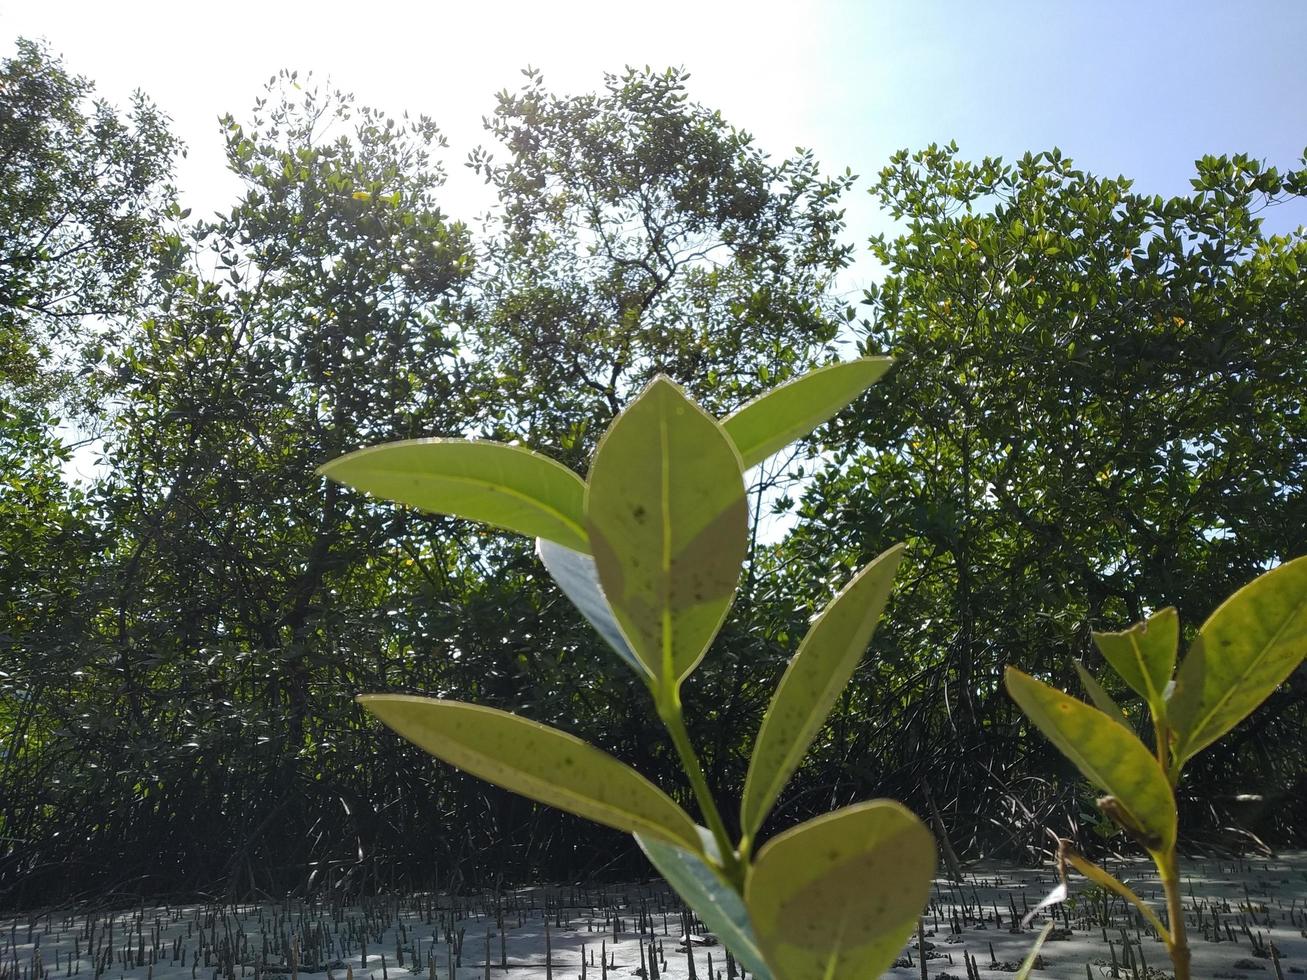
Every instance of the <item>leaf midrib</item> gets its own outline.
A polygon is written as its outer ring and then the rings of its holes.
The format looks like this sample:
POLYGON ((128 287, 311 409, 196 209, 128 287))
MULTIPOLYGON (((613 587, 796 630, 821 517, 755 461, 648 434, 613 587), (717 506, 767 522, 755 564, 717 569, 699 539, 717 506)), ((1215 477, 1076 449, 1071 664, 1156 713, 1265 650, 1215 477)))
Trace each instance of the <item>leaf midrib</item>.
MULTIPOLYGON (((477 477, 443 474, 414 474, 409 471, 388 467, 374 467, 373 472, 402 477, 415 477, 420 480, 437 480, 468 485, 506 495, 528 504, 556 519, 579 537, 582 542, 589 542, 588 534, 583 525, 579 524, 566 513, 541 498, 530 495, 511 486, 477 477)), ((420 505, 409 505, 424 509, 420 505)))
POLYGON ((674 671, 673 629, 670 599, 672 548, 671 481, 671 463, 667 414, 664 407, 660 410, 659 425, 660 451, 660 493, 661 531, 662 542, 660 572, 660 623, 663 684, 673 684, 674 671))
POLYGON ((1162 704, 1160 693, 1156 688, 1149 666, 1145 660, 1140 642, 1137 635, 1133 630, 1129 634, 1131 648, 1140 671, 1147 693, 1147 699, 1152 707, 1162 704))
MULTIPOLYGON (((1135 807, 1129 804, 1110 784, 1110 780, 1104 778, 1102 770, 1099 766, 1090 762, 1080 751, 1072 740, 1061 734, 1060 729, 1053 721, 1051 711, 1043 705, 1039 705, 1041 713, 1045 716, 1051 729, 1058 732, 1066 746, 1063 750, 1083 771, 1091 772, 1108 793, 1113 795, 1138 826, 1146 827, 1145 821, 1141 820, 1135 807)), ((1152 756, 1148 755, 1148 763, 1157 767, 1157 772, 1162 780, 1162 784, 1167 785, 1165 775, 1152 756)), ((1170 843, 1172 835, 1168 826, 1163 839, 1170 843)), ((1115 729, 1120 727, 1104 714, 1106 720, 1115 729)), ((1098 710, 1082 703, 1084 709, 1094 711, 1098 710)))
MULTIPOLYGON (((781 765, 774 769, 762 795, 756 806, 760 813, 765 814, 780 792, 783 785, 782 780, 786 781, 798 768, 810 745, 810 740, 803 737, 809 727, 819 730, 822 725, 810 726, 811 717, 821 712, 810 710, 806 720, 796 728, 796 737, 791 739, 788 748, 781 753, 781 765)), ((811 707, 821 706, 826 696, 834 685, 828 682, 821 685, 818 695, 813 701, 811 707)), ((807 644, 813 633, 811 631, 795 655, 794 662, 804 655, 807 644)), ((859 622, 859 630, 864 625, 869 617, 864 615, 859 622)), ((761 818, 756 813, 751 823, 761 824, 761 818)), ((847 649, 845 655, 839 658, 841 665, 847 655, 847 649)), ((821 624, 814 624, 813 631, 821 624)), ((760 742, 762 737, 764 733, 760 733, 760 742)))
MULTIPOLYGON (((1293 607, 1278 628, 1275 633, 1258 654, 1238 676, 1236 682, 1228 686, 1225 692, 1202 719, 1200 723, 1192 727, 1185 745, 1186 755, 1191 754, 1190 749, 1199 742, 1195 735, 1200 734, 1207 724, 1234 695, 1243 681, 1251 674, 1254 668, 1267 656, 1267 652, 1275 646, 1283 634, 1295 620, 1307 602, 1307 600, 1293 607)), ((1202 653, 1206 656, 1206 642, 1202 653)))
MULTIPOLYGON (((495 758, 468 749, 468 754, 472 759, 494 761, 496 771, 510 774, 525 784, 551 791, 569 799, 585 802, 586 806, 578 808, 627 818, 623 820, 610 819, 610 825, 621 827, 642 827, 658 836, 673 833, 670 827, 657 823, 632 810, 627 810, 599 800, 594 797, 586 796, 550 780, 510 766, 495 758)), ((666 803, 676 810, 681 809, 655 785, 646 781, 637 773, 633 773, 637 779, 644 781, 646 789, 658 796, 663 796, 666 803)), ((521 792, 513 786, 502 786, 513 792, 521 792)), ((685 844, 686 838, 675 838, 685 844)))

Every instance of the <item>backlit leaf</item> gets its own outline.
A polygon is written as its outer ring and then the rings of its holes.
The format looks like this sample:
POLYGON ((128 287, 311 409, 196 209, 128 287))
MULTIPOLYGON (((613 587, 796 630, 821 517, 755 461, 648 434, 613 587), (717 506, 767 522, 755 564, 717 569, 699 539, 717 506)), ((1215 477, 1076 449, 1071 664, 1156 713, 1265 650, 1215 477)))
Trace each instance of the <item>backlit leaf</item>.
POLYGON ((1175 842, 1177 817, 1173 794, 1166 776, 1154 756, 1133 733, 1102 712, 1009 666, 1005 673, 1005 683, 1011 696, 1035 725, 1076 765, 1085 777, 1116 799, 1117 804, 1146 840, 1151 850, 1166 850, 1175 842))
POLYGON ((1125 682, 1153 708, 1160 711, 1164 708, 1164 694, 1175 670, 1179 637, 1179 623, 1177 611, 1170 606, 1155 613, 1145 621, 1121 632, 1094 632, 1093 638, 1100 651, 1125 682))
POLYGON ((537 539, 537 553, 545 567, 567 597, 618 655, 646 682, 653 680, 650 671, 636 656, 623 634, 602 590, 593 557, 544 539, 537 539))
POLYGON ((359 703, 393 730, 437 758, 471 774, 529 798, 627 832, 642 832, 696 848, 699 841, 694 822, 679 806, 643 776, 610 755, 569 734, 499 710, 461 702, 402 695, 359 695, 359 703))
POLYGON ((795 440, 808 434, 849 404, 887 371, 893 362, 889 357, 871 357, 819 368, 759 396, 724 419, 722 426, 738 448, 746 469, 756 465, 795 440))
POLYGON ((1307 557, 1301 557, 1270 570, 1233 594, 1205 621, 1178 672, 1168 716, 1177 738, 1175 753, 1178 766, 1237 725, 1298 667, 1307 652, 1307 557))
MULTIPOLYGON (((635 839, 650 861, 672 887, 749 973, 759 980, 770 980, 771 974, 759 949, 743 899, 702 856, 670 843, 642 834, 636 834, 635 839)), ((700 826, 699 833, 705 853, 714 860, 718 857, 716 843, 710 832, 700 826)))
POLYGON ((470 519, 531 536, 553 541, 582 552, 589 550, 584 527, 584 483, 575 473, 555 461, 524 448, 489 441, 442 439, 418 439, 390 443, 347 454, 319 467, 319 473, 358 490, 427 511, 470 519))
POLYGON ((741 804, 741 825, 745 835, 754 836, 789 778, 797 768, 868 647, 888 597, 904 548, 899 544, 883 553, 859 572, 817 617, 784 673, 763 721, 755 744, 741 804))
POLYGON ((589 477, 586 501, 587 529, 603 592, 634 652, 663 689, 673 689, 699 662, 725 617, 733 598, 747 546, 747 509, 739 454, 718 424, 668 379, 659 375, 613 423, 598 446, 589 477))
POLYGON ((936 864, 935 841, 920 820, 898 803, 881 800, 857 805, 826 814, 776 836, 759 853, 746 885, 746 902, 760 946, 774 975, 789 980, 860 980, 881 975, 899 955, 927 901, 936 864))
POLYGON ((1098 709, 1128 730, 1133 731, 1124 713, 1113 699, 1079 660, 1073 662, 1080 680, 1091 700, 1098 709))

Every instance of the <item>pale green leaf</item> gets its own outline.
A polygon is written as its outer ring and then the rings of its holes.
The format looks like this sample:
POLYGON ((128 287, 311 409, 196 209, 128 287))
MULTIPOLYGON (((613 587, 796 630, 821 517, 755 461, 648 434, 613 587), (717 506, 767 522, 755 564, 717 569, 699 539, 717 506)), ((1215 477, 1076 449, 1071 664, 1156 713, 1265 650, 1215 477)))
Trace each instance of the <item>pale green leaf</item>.
POLYGON ((437 758, 482 779, 540 802, 627 832, 641 832, 696 848, 699 840, 694 822, 676 803, 639 773, 601 750, 569 734, 500 710, 461 702, 402 695, 359 695, 359 703, 400 735, 437 758))
POLYGON ((633 650, 664 690, 672 690, 699 662, 730 608, 747 548, 747 507, 739 455, 719 425, 667 378, 658 376, 614 422, 598 446, 589 477, 585 506, 590 545, 604 594, 633 650))
POLYGON ((578 475, 555 461, 524 448, 488 441, 441 439, 420 439, 389 443, 347 454, 319 467, 319 474, 370 494, 427 511, 470 519, 530 536, 543 538, 582 552, 589 551, 584 526, 584 484, 578 475))
POLYGON ((895 961, 926 905, 936 864, 935 841, 920 820, 898 803, 881 799, 831 812, 776 836, 760 851, 746 885, 746 902, 761 949, 774 975, 789 980, 856 980, 879 976, 895 961))
POLYGON ((1093 638, 1101 653, 1127 684, 1157 713, 1164 712, 1164 693, 1175 669, 1179 637, 1179 620, 1175 608, 1167 607, 1155 613, 1145 621, 1121 632, 1094 632, 1093 638))
POLYGON ((542 539, 537 539, 537 552, 543 564, 561 590, 617 654, 647 683, 653 679, 649 670, 637 657, 624 636, 602 589, 593 557, 542 539))
MULTIPOLYGON (((771 980, 771 974, 760 951, 743 899, 701 855, 644 834, 636 834, 635 839, 650 861, 672 887, 749 973, 759 980, 771 980)), ((719 860, 715 839, 705 828, 699 827, 699 833, 704 851, 710 859, 719 860)))
POLYGON ((1098 709, 1128 730, 1133 731, 1123 711, 1115 701, 1079 660, 1073 662, 1080 680, 1091 700, 1098 709))
POLYGON ((1004 674, 1007 690, 1026 715, 1089 780, 1111 795, 1153 851, 1167 850, 1175 843, 1177 817, 1173 794, 1166 776, 1154 756, 1133 733, 1102 712, 1009 666, 1004 674))
POLYGON ((819 368, 759 396, 724 419, 721 424, 738 449, 746 469, 756 465, 795 440, 808 434, 849 404, 887 371, 893 362, 889 357, 871 357, 819 368))
POLYGON ((1178 766, 1236 726, 1297 668, 1307 654, 1307 557, 1301 557, 1270 570, 1233 594, 1204 622, 1177 675, 1175 691, 1170 702, 1169 719, 1178 739, 1174 750, 1178 766))
POLYGON ((753 752, 741 804, 741 826, 745 835, 753 838, 791 775, 796 770, 869 645, 886 602, 903 552, 903 545, 896 545, 865 566, 825 608, 813 623, 784 674, 763 719, 753 752))

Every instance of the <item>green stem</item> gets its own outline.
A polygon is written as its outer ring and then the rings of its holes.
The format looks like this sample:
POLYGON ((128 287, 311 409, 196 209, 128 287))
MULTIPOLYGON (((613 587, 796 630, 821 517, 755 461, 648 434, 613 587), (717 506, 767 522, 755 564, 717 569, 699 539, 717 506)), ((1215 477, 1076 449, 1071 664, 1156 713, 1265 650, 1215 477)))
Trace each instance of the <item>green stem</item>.
POLYGON ((1174 970, 1175 980, 1190 980, 1190 963, 1191 955, 1188 943, 1180 885, 1176 850, 1173 846, 1160 860, 1155 857, 1162 879, 1166 899, 1170 933, 1168 947, 1174 970))
MULTIPOLYGON (((1169 932, 1166 942, 1173 966, 1175 980, 1190 980, 1191 954, 1188 941, 1180 886, 1176 845, 1172 845, 1166 852, 1151 854, 1161 877, 1166 898, 1169 932)), ((1178 756, 1168 758, 1169 723, 1166 714, 1166 705, 1149 706, 1153 716, 1156 744, 1156 754, 1159 765, 1167 775, 1172 791, 1172 801, 1178 783, 1182 759, 1178 756)))
MULTIPOLYGON (((1155 752, 1160 768, 1169 775, 1167 749, 1167 726, 1165 720, 1157 710, 1152 710, 1154 724, 1155 746, 1155 752)), ((1172 783, 1174 789, 1174 780, 1172 783)))
POLYGON ((714 836, 721 858, 723 869, 731 882, 742 895, 744 882, 743 867, 731 842, 706 780, 683 721, 679 693, 674 691, 669 697, 658 699, 658 712, 672 738, 684 769, 690 781, 703 816, 714 836))

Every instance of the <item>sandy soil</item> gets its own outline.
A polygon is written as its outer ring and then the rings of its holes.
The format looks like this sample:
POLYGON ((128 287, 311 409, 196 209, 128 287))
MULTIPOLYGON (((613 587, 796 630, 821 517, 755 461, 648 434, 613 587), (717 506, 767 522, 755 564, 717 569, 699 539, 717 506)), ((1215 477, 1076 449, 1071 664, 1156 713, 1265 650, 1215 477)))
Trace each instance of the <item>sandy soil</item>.
MULTIPOLYGON (((642 943, 646 961, 657 950, 662 980, 690 980, 692 958, 695 980, 729 980, 725 952, 709 935, 688 948, 681 942, 686 923, 679 904, 659 882, 613 887, 537 887, 490 895, 382 897, 351 906, 293 900, 274 904, 176 905, 97 911, 57 911, 0 919, 0 980, 227 980, 295 980, 330 976, 330 980, 466 980, 505 977, 515 980, 620 980, 640 973, 642 943)), ((1193 946, 1195 978, 1276 978, 1275 949, 1283 977, 1307 973, 1307 853, 1269 859, 1186 863, 1186 916, 1193 946)), ((924 918, 929 978, 968 977, 963 954, 972 957, 980 978, 998 978, 1014 972, 1044 920, 1039 916, 1024 930, 1019 921, 1057 883, 1051 869, 975 868, 961 885, 938 880, 924 918)), ((1138 915, 1076 878, 1069 901, 1048 911, 1057 923, 1036 978, 1153 978, 1171 975, 1164 949, 1138 915)), ((1110 868, 1161 910, 1160 890, 1150 866, 1144 862, 1110 868)), ((921 977, 915 936, 889 977, 921 977)), ((690 921, 691 935, 703 934, 702 926, 690 921)))

